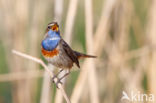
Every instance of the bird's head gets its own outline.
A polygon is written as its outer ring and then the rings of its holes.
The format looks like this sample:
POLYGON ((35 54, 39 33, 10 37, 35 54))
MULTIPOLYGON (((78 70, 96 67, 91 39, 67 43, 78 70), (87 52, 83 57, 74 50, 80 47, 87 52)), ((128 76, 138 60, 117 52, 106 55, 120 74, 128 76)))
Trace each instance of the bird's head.
POLYGON ((59 24, 58 26, 57 22, 52 22, 48 24, 47 31, 52 30, 54 32, 59 32, 59 24))

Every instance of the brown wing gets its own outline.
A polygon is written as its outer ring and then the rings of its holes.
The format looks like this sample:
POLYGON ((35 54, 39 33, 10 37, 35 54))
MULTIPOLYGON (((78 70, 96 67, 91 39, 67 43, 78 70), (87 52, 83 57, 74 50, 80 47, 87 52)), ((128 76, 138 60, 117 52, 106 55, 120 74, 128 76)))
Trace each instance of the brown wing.
POLYGON ((62 39, 61 38, 60 43, 61 43, 64 50, 71 60, 80 68, 79 61, 78 62, 78 57, 77 56, 67 43, 62 39))

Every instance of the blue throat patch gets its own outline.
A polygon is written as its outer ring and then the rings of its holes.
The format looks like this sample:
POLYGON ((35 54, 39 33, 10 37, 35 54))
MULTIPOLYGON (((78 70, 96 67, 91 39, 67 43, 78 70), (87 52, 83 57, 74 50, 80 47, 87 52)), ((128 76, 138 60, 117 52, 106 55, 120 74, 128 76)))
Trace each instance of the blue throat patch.
POLYGON ((61 39, 60 34, 59 32, 55 32, 51 30, 49 30, 48 33, 47 37, 42 41, 42 46, 45 50, 50 51, 54 50, 57 46, 60 40, 61 39))

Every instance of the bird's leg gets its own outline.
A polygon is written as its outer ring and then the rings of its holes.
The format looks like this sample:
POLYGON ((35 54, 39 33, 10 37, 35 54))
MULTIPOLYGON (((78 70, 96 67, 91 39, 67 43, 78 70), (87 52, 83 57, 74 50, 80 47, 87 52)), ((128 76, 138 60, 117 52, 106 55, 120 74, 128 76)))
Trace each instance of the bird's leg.
POLYGON ((70 70, 68 68, 68 72, 63 75, 63 76, 59 78, 59 82, 60 81, 68 75, 70 74, 70 70))
MULTIPOLYGON (((64 74, 60 79, 59 77, 56 83, 57 89, 58 87, 58 83, 61 83, 62 84, 61 80, 65 77, 70 74, 70 70, 68 70, 68 72, 64 74)), ((64 70, 59 71, 62 72, 64 70)), ((54 79, 55 79, 55 78, 54 77, 54 79)))
POLYGON ((54 84, 54 79, 58 77, 57 76, 64 70, 62 68, 58 73, 53 76, 52 79, 52 80, 54 84))

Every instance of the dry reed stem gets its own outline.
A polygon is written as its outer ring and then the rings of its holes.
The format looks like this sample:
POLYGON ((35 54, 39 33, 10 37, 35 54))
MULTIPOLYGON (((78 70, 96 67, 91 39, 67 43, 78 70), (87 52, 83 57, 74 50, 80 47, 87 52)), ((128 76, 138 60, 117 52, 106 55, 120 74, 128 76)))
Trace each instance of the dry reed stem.
MULTIPOLYGON (((50 82, 51 78, 50 76, 49 76, 47 71, 44 72, 43 82, 42 85, 43 83, 42 88, 41 94, 40 103, 50 103, 51 102, 50 98, 51 100, 51 80, 50 82)), ((50 69, 50 68, 49 67, 49 69, 50 69)), ((52 72, 52 71, 51 70, 51 72, 52 72)))
MULTIPOLYGON (((47 71, 51 78, 52 78, 54 74, 52 73, 54 72, 51 72, 44 62, 42 60, 35 57, 33 57, 29 55, 19 52, 15 50, 12 50, 13 53, 24 58, 29 59, 42 65, 46 71, 47 71)), ((61 83, 58 83, 58 87, 59 89, 62 93, 62 94, 64 97, 67 103, 71 103, 68 97, 63 88, 61 83)), ((56 77, 54 80, 55 84, 58 80, 56 77)))
POLYGON ((85 60, 83 65, 82 66, 81 73, 80 71, 79 77, 77 81, 71 96, 71 102, 74 103, 79 103, 79 100, 82 95, 80 94, 82 94, 82 90, 84 89, 87 78, 87 70, 84 68, 88 68, 88 62, 89 61, 85 60))
POLYGON ((54 0, 54 14, 55 18, 58 23, 59 25, 62 20, 62 18, 63 6, 64 0, 54 0))
POLYGON ((150 92, 152 92, 152 94, 156 95, 156 87, 155 89, 156 85, 156 48, 155 50, 156 46, 156 11, 155 13, 156 7, 156 0, 152 0, 151 4, 150 5, 151 8, 150 9, 148 25, 146 33, 147 36, 149 41, 148 40, 149 44, 149 47, 152 47, 151 58, 149 65, 149 67, 147 71, 148 75, 148 79, 150 92))
MULTIPOLYGON (((42 23, 43 25, 44 23, 44 18, 46 17, 44 17, 47 13, 47 3, 46 3, 42 1, 38 1, 33 4, 32 14, 30 26, 31 29, 28 31, 30 31, 29 35, 25 35, 29 38, 29 44, 28 42, 26 43, 29 51, 28 53, 31 55, 37 56, 41 53, 39 52, 38 51, 38 47, 40 43, 40 38, 44 36, 41 35, 41 30, 43 29, 40 29, 42 23), (30 45, 31 44, 33 45, 30 45)), ((50 90, 45 91, 43 95, 43 89, 47 89, 49 88, 42 85, 41 90, 41 94, 40 98, 41 100, 39 101, 43 101, 42 103, 49 103, 46 101, 44 102, 44 100, 48 99, 49 101, 51 97, 52 96, 47 96, 48 93, 49 95, 50 90), (44 96, 44 98, 41 97, 44 96)), ((36 85, 37 87, 37 80, 33 80, 29 81, 31 82, 31 98, 32 96, 34 101, 35 100, 34 95, 35 94, 37 90, 36 85)), ((27 61, 28 65, 27 68, 38 69, 39 65, 40 64, 36 64, 31 61, 27 61)), ((43 76, 43 80, 42 84, 44 82, 44 78, 43 76)), ((47 86, 49 85, 44 84, 47 86)), ((49 87, 50 89, 50 86, 49 87)))
POLYGON ((68 9, 66 21, 65 26, 66 27, 65 30, 65 39, 68 44, 71 44, 72 34, 73 27, 76 13, 78 2, 78 0, 70 0, 69 8, 68 9))
POLYGON ((99 50, 95 53, 98 54, 102 54, 99 52, 102 52, 102 50, 104 46, 103 46, 107 40, 106 41, 106 36, 108 35, 107 31, 108 33, 108 29, 109 25, 108 27, 109 24, 110 16, 113 9, 117 0, 106 0, 103 4, 102 14, 99 21, 98 26, 95 33, 95 38, 94 36, 95 40, 96 41, 100 41, 98 42, 95 42, 94 48, 95 46, 95 50, 99 50), (100 42, 101 47, 100 45, 99 47, 99 43, 100 42))
POLYGON ((59 91, 57 90, 55 97, 55 102, 53 103, 62 103, 63 101, 62 97, 63 98, 61 91, 59 91))
POLYGON ((34 70, 36 71, 32 70, 34 71, 22 72, 18 72, 5 74, 1 74, 0 77, 0 82, 14 81, 18 80, 31 79, 41 77, 43 76, 43 71, 41 70, 34 70))
MULTIPOLYGON (((127 52, 129 43, 129 34, 128 36, 129 32, 129 26, 131 21, 132 13, 131 8, 128 0, 126 3, 125 1, 121 1, 120 3, 119 1, 119 5, 116 10, 117 10, 117 11, 116 15, 117 14, 116 18, 118 17, 120 19, 117 19, 116 20, 118 27, 115 28, 115 34, 114 34, 115 36, 117 47, 119 50, 120 54, 122 54, 126 52, 127 52)), ((120 59, 122 59, 121 57, 120 59)))
MULTIPOLYGON (((86 28, 86 41, 87 53, 92 54, 94 54, 94 50, 93 45, 94 45, 92 41, 93 41, 93 16, 92 12, 93 12, 92 4, 92 0, 85 0, 85 18, 86 24, 85 22, 86 28)), ((89 61, 87 70, 88 72, 89 85, 90 95, 91 97, 90 98, 92 103, 99 103, 99 99, 98 86, 96 73, 95 68, 95 61, 92 59, 87 60, 89 61)))
MULTIPOLYGON (((13 4, 12 8, 12 12, 10 16, 10 19, 14 21, 15 21, 11 28, 13 28, 11 32, 12 32, 11 35, 13 35, 14 39, 11 45, 12 45, 12 47, 20 50, 24 50, 25 49, 25 45, 24 45, 26 42, 24 33, 26 32, 26 29, 23 28, 25 28, 28 21, 28 14, 29 3, 28 1, 14 0, 13 4), (18 24, 19 25, 14 25, 14 24, 18 24)), ((13 98, 15 101, 13 102, 18 103, 29 103, 33 102, 31 101, 32 99, 30 87, 30 83, 28 79, 27 79, 23 81, 18 81, 14 83, 13 82, 13 87, 14 85, 16 89, 13 89, 12 96, 13 94, 13 98)), ((14 67, 15 68, 11 67, 11 70, 15 72, 24 70, 24 66, 22 66, 26 64, 24 63, 22 59, 21 61, 19 58, 15 57, 15 59, 14 57, 12 61, 14 66, 14 67)), ((6 27, 7 29, 7 24, 6 27)), ((26 71, 27 73, 27 70, 26 71)))
MULTIPOLYGON (((103 3, 102 15, 100 18, 100 19, 95 35, 95 42, 93 42, 97 45, 92 47, 95 47, 95 54, 100 55, 102 53, 102 49, 100 48, 103 48, 104 45, 102 44, 104 40, 100 37, 103 37, 105 39, 106 36, 102 36, 107 34, 106 32, 105 34, 103 33, 107 31, 108 27, 107 29, 109 23, 108 23, 110 16, 110 15, 115 4, 115 0, 107 0, 107 1, 103 3)), ((85 70, 85 68, 87 68, 86 64, 87 65, 88 65, 86 60, 83 65, 79 76, 74 89, 72 95, 71 94, 71 99, 72 103, 78 103, 81 96, 81 94, 83 90, 83 86, 84 86, 86 82, 85 83, 87 76, 85 70)))
POLYGON ((108 71, 107 75, 106 80, 108 84, 107 89, 109 93, 110 93, 106 99, 111 100, 108 102, 112 103, 115 102, 114 99, 114 95, 112 87, 113 88, 115 88, 117 84, 117 82, 116 84, 117 78, 115 78, 117 71, 121 71, 124 70, 126 71, 128 67, 127 63, 123 60, 124 56, 123 53, 124 55, 127 51, 128 43, 128 31, 129 25, 128 25, 131 19, 131 11, 129 10, 129 6, 127 2, 125 1, 118 1, 114 9, 114 15, 115 13, 114 20, 115 25, 114 32, 114 38, 115 38, 114 42, 111 47, 113 48, 108 52, 109 59, 109 63, 108 61, 109 66, 108 67, 108 71))

